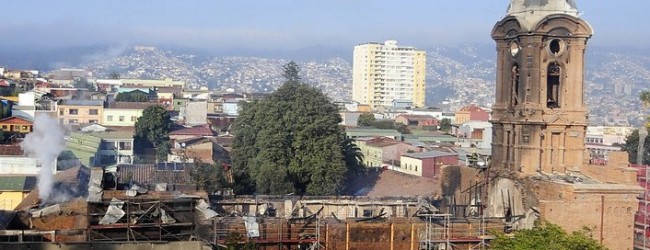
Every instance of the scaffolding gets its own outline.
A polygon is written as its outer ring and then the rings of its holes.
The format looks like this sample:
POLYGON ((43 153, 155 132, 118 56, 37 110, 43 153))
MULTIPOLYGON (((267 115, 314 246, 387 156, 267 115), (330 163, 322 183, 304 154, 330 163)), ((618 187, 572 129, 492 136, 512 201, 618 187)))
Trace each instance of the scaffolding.
POLYGON ((92 202, 88 203, 88 215, 87 241, 91 242, 96 241, 108 241, 113 242, 124 241, 128 242, 133 241, 185 241, 193 239, 195 225, 197 221, 197 211, 195 210, 196 200, 192 199, 157 200, 146 200, 132 199, 134 200, 92 202), (113 212, 108 208, 112 205, 120 202, 122 205, 121 211, 113 212), (103 219, 108 217, 115 219, 106 223, 103 219))
POLYGON ((314 215, 300 218, 292 218, 256 217, 259 234, 251 233, 251 228, 246 226, 243 217, 219 217, 209 221, 213 234, 214 243, 218 246, 253 244, 257 246, 276 246, 280 249, 324 249, 324 243, 321 236, 324 225, 320 218, 314 215))

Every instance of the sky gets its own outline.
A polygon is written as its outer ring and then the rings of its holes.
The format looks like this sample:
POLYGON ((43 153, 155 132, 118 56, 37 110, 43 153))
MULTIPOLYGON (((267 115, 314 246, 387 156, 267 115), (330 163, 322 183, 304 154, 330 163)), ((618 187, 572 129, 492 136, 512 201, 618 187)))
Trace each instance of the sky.
MULTIPOLYGON (((0 18, 0 49, 21 50, 35 50, 81 46, 106 45, 138 45, 171 46, 215 50, 288 50, 319 46, 335 48, 350 48, 356 44, 373 41, 396 40, 401 44, 422 47, 463 43, 491 43, 490 32, 494 24, 504 16, 509 2, 505 0, 265 0, 65 0, 50 1, 20 0, 3 2, 0 18)), ((650 24, 647 12, 650 8, 650 0, 576 0, 583 17, 594 27, 595 34, 590 43, 602 46, 630 46, 650 50, 650 24)))

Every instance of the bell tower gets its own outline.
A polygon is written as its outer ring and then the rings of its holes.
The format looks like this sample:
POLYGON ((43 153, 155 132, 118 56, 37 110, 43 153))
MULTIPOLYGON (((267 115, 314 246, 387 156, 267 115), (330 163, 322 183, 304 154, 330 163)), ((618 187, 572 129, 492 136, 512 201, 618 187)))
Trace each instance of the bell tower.
POLYGON ((496 97, 491 120, 493 128, 492 166, 512 172, 520 176, 534 175, 538 172, 551 173, 564 173, 568 171, 579 171, 585 159, 584 139, 586 131, 588 110, 584 102, 584 57, 588 39, 592 36, 592 30, 589 24, 580 18, 574 0, 511 0, 507 15, 493 27, 492 38, 496 41, 497 57, 496 97))

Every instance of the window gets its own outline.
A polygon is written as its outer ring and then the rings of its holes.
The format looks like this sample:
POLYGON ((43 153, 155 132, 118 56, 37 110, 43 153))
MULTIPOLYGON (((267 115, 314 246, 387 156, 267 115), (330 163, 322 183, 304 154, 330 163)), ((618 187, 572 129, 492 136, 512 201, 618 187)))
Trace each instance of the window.
POLYGON ((519 104, 519 100, 520 96, 519 92, 520 87, 519 72, 519 66, 515 64, 512 68, 511 71, 512 82, 511 89, 512 87, 511 93, 511 97, 510 104, 511 108, 513 108, 519 104))
POLYGON ((125 117, 123 116, 119 116, 119 121, 122 122, 124 121, 125 117))
POLYGON ((562 69, 561 69, 560 65, 556 64, 557 63, 553 63, 548 66, 547 73, 547 107, 552 109, 553 108, 560 108, 560 90, 562 69))
POLYGON ((97 124, 99 122, 96 120, 89 120, 89 123, 93 124, 97 124))
POLYGON ((136 122, 136 116, 131 116, 131 122, 136 122))
POLYGON ((78 120, 76 119, 72 119, 68 120, 68 123, 73 124, 79 123, 78 122, 78 120))
POLYGON ((2 125, 2 128, 3 130, 7 130, 8 126, 6 125, 2 125))
POLYGON ((64 109, 60 109, 59 114, 59 115, 63 116, 61 115, 64 115, 64 109))
POLYGON ((78 109, 69 109, 69 115, 78 115, 78 109))
POLYGON ((98 110, 96 109, 90 109, 89 111, 89 115, 98 115, 98 110))
POLYGON ((113 121, 113 116, 109 115, 108 117, 107 115, 107 121, 110 121, 108 122, 113 121))

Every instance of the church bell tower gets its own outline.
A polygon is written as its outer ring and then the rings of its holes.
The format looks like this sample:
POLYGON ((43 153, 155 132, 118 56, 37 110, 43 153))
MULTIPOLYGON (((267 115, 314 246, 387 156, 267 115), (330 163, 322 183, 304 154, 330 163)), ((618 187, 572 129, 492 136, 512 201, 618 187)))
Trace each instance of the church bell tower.
POLYGON ((571 171, 579 171, 586 157, 584 142, 587 124, 588 111, 584 101, 584 82, 585 52, 588 40, 592 35, 592 30, 589 24, 581 19, 574 0, 511 0, 507 15, 494 26, 491 37, 496 41, 497 57, 496 97, 491 120, 493 127, 492 167, 512 172, 520 176, 529 176, 539 172, 548 173, 563 173, 571 171))

